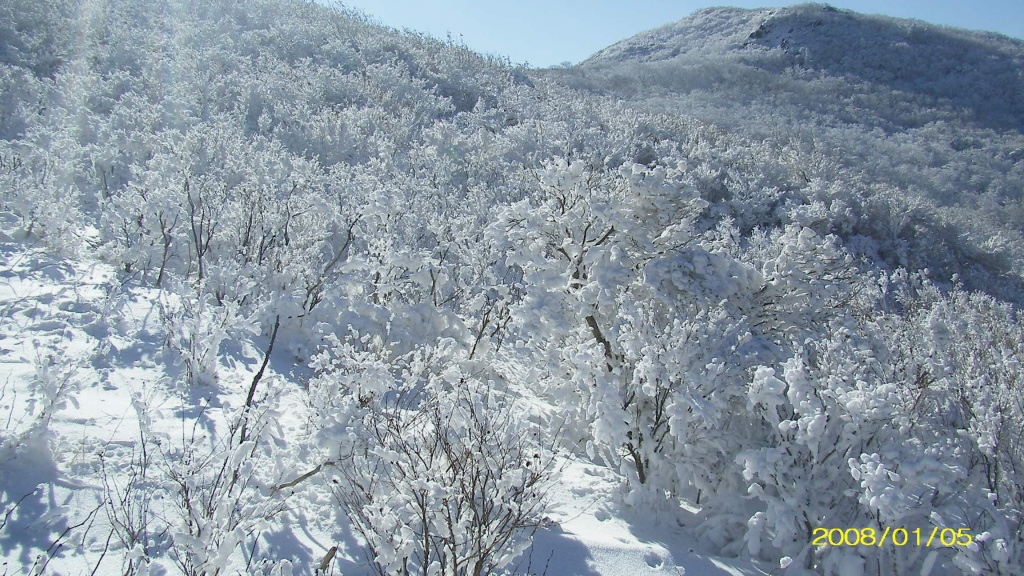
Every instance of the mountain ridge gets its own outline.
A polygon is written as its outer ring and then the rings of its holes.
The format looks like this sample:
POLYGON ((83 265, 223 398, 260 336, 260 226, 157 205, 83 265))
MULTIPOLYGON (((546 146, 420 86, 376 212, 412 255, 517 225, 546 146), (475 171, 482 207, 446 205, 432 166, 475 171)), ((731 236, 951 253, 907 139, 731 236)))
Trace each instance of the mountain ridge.
POLYGON ((749 40, 753 41, 772 37, 767 34, 778 22, 806 20, 811 27, 831 26, 843 22, 865 24, 879 27, 886 26, 903 29, 907 37, 926 38, 928 34, 939 33, 1001 44, 1010 52, 1014 46, 1018 53, 1024 50, 1024 40, 991 31, 970 29, 931 23, 921 19, 862 13, 818 3, 802 3, 783 7, 741 8, 720 6, 701 9, 688 16, 639 33, 616 42, 598 51, 579 64, 586 65, 603 59, 614 58, 643 39, 652 38, 668 39, 686 35, 694 31, 699 32, 702 40, 706 40, 707 32, 728 33, 738 46, 746 46, 749 40), (717 22, 718 26, 708 26, 717 22))
POLYGON ((689 66, 696 60, 712 58, 726 59, 732 65, 748 66, 776 74, 846 78, 965 107, 988 126, 1024 127, 1024 41, 1002 35, 931 24, 920 20, 861 14, 818 4, 801 4, 789 7, 760 9, 708 8, 683 19, 625 39, 595 53, 578 66, 587 71, 633 66, 689 66))

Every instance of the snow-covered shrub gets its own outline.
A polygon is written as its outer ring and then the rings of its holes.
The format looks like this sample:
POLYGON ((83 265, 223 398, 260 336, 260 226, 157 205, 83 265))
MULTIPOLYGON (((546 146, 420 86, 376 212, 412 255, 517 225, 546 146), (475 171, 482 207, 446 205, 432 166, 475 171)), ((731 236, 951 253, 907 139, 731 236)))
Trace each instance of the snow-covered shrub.
POLYGON ((61 410, 78 405, 77 395, 81 386, 81 359, 68 355, 68 351, 49 346, 37 340, 33 343, 36 349, 26 398, 9 386, 10 375, 0 389, 0 405, 3 409, 0 426, 0 507, 3 511, 0 521, 0 541, 17 541, 23 531, 30 530, 47 543, 36 552, 30 569, 32 574, 44 574, 49 563, 57 556, 64 553, 63 547, 76 549, 84 537, 73 523, 75 512, 68 507, 45 503, 46 484, 52 477, 58 458, 55 450, 61 437, 51 427, 54 418, 61 410))
POLYGON ((1020 565, 1019 511, 1020 432, 1004 426, 1008 418, 1019 422, 1021 401, 1019 358, 1022 339, 1016 315, 989 297, 957 291, 944 295, 926 281, 901 279, 899 274, 878 284, 893 293, 869 307, 848 309, 855 313, 836 318, 819 338, 805 341, 793 357, 772 366, 761 366, 754 371, 747 391, 749 408, 761 417, 763 447, 744 449, 736 458, 749 485, 748 493, 765 506, 749 519, 746 540, 751 554, 790 557, 792 570, 812 569, 841 574, 858 564, 857 574, 910 574, 937 560, 970 573, 1014 574, 1020 565), (972 542, 909 554, 894 546, 843 547, 811 545, 814 529, 839 527, 873 530, 876 536, 898 528, 930 534, 935 530, 967 530, 972 542), (898 307, 899 313, 881 311, 884 306, 898 307))
POLYGON ((932 492, 929 522, 941 528, 968 528, 976 537, 976 546, 956 547, 953 563, 965 573, 1016 574, 1024 565, 1024 541, 1021 537, 1024 475, 1024 448, 1020 423, 1024 418, 1024 377, 1019 360, 1024 356, 1024 331, 1017 311, 987 295, 954 290, 945 296, 929 283, 911 282, 899 299, 906 312, 900 322, 894 323, 895 330, 885 332, 900 361, 898 366, 906 381, 912 382, 913 403, 907 407, 913 435, 921 440, 923 454, 918 460, 930 464, 926 469, 955 469, 955 475, 915 474, 915 459, 895 457, 885 466, 904 468, 903 459, 910 469, 903 473, 903 497, 916 499, 922 491, 919 478, 926 478, 932 492))
POLYGON ((258 330, 250 317, 243 316, 239 306, 231 301, 218 306, 214 301, 213 295, 200 289, 199 293, 193 293, 189 288, 178 285, 177 294, 171 294, 161 305, 160 312, 166 330, 165 341, 166 347, 176 356, 175 361, 184 365, 185 381, 191 386, 213 386, 217 384, 221 345, 226 339, 247 334, 257 334, 258 330))
MULTIPOLYGON (((33 75, 27 70, 0 63, 0 139, 11 141, 23 134, 34 115, 38 114, 45 85, 43 81, 33 75)), ((0 174, 9 167, 0 162, 0 174)))
MULTIPOLYGON (((129 452, 113 443, 99 453, 105 511, 111 531, 104 549, 118 554, 124 574, 145 574, 164 569, 172 561, 183 574, 202 575, 223 573, 243 548, 251 554, 262 531, 287 510, 290 493, 278 490, 282 478, 292 476, 295 462, 279 448, 286 443, 278 426, 280 390, 274 386, 276 377, 267 377, 266 370, 280 327, 275 323, 261 364, 252 377, 241 406, 218 405, 199 395, 208 393, 225 394, 224 386, 197 392, 170 383, 170 378, 161 378, 156 389, 176 392, 182 403, 175 406, 180 435, 153 426, 165 414, 151 397, 134 396, 132 404, 138 417, 139 433, 129 452)), ((246 559, 270 573, 288 566, 254 555, 246 559)), ((186 378, 203 365, 188 358, 197 350, 178 346, 188 370, 181 378, 186 378)), ((216 366, 219 341, 199 351, 212 354, 216 366)), ((212 313, 232 313, 233 306, 213 307, 212 313)), ((219 332, 204 337, 215 341, 224 336, 219 332)), ((187 317, 176 320, 191 324, 187 317)))
POLYGON ((310 383, 310 398, 327 464, 323 467, 334 479, 330 484, 339 505, 364 540, 370 563, 379 574, 431 574, 456 576, 498 573, 527 548, 533 533, 543 522, 546 484, 552 472, 551 446, 542 430, 520 421, 508 397, 460 367, 465 355, 451 339, 405 353, 392 352, 379 337, 351 335, 332 339, 333 344, 313 360, 318 374, 310 383))
POLYGON ((5 470, 0 473, 0 483, 4 480, 5 472, 13 469, 10 463, 20 457, 25 457, 38 462, 44 462, 52 457, 50 423, 55 414, 71 405, 77 405, 76 395, 81 385, 77 372, 80 367, 78 359, 58 358, 64 355, 64 351, 44 347, 43 343, 36 341, 36 354, 33 362, 34 371, 27 399, 20 399, 15 392, 8 389, 7 383, 0 390, 0 398, 9 403, 7 413, 3 417, 4 426, 0 430, 0 462, 5 470))
POLYGON ((518 423, 512 409, 483 383, 462 377, 450 383, 435 382, 401 402, 379 404, 364 415, 353 431, 358 435, 350 457, 339 463, 336 473, 342 478, 334 486, 335 495, 366 542, 369 557, 377 573, 399 575, 419 574, 469 576, 498 573, 530 545, 532 533, 543 524, 546 484, 552 463, 536 432, 518 423))
POLYGON ((232 414, 225 434, 204 434, 199 419, 208 407, 202 406, 198 419, 183 423, 181 438, 163 440, 158 466, 164 475, 164 490, 170 501, 162 512, 172 544, 167 553, 184 575, 195 576, 222 573, 240 550, 251 550, 253 542, 269 524, 288 509, 287 495, 275 489, 282 478, 293 473, 288 460, 274 447, 282 442, 276 429, 276 415, 270 401, 258 407, 246 406, 232 414))
POLYGON ((70 39, 74 32, 74 3, 64 0, 49 0, 40 2, 18 0, 6 3, 0 9, 0 40, 5 45, 0 57, 3 63, 27 68, 40 77, 52 77, 68 55, 70 39))
POLYGON ((166 494, 160 472, 156 467, 160 441, 153 432, 152 425, 153 413, 147 399, 137 395, 132 398, 132 406, 136 413, 139 423, 138 443, 133 446, 127 463, 117 461, 114 454, 107 454, 109 446, 99 453, 103 490, 103 506, 117 550, 118 543, 123 553, 121 557, 121 572, 126 576, 146 574, 153 558, 163 555, 170 546, 167 521, 161 513, 160 505, 166 494))
POLYGON ((746 318, 764 282, 757 270, 737 260, 736 235, 726 229, 698 234, 694 221, 707 203, 696 197, 682 170, 623 165, 615 171, 578 162, 552 164, 540 176, 543 194, 534 205, 525 201, 507 208, 492 233, 495 243, 507 242, 508 260, 521 268, 526 289, 522 301, 512 309, 517 332, 547 364, 550 400, 565 409, 566 437, 584 441, 589 455, 620 468, 629 485, 628 503, 662 505, 665 496, 689 495, 705 506, 717 492, 731 497, 740 481, 731 461, 721 454, 735 454, 744 443, 749 422, 736 409, 743 404, 743 363, 730 359, 745 358, 752 364, 759 353, 746 318))
MULTIPOLYGON (((621 385, 604 391, 598 407, 599 424, 594 428, 600 442, 624 446, 640 484, 632 483, 628 501, 638 505, 645 499, 655 498, 654 505, 661 505, 665 494, 688 497, 701 506, 714 506, 717 496, 733 494, 739 479, 730 462, 721 455, 735 451, 749 441, 749 419, 742 411, 742 389, 734 384, 743 377, 743 363, 727 360, 741 356, 753 361, 757 356, 756 342, 742 319, 718 303, 703 308, 685 305, 672 290, 656 291, 646 300, 637 297, 644 291, 631 292, 635 299, 622 302, 622 322, 617 343, 623 351, 621 385)), ((685 292, 692 299, 695 285, 685 292)), ((648 281, 657 277, 649 270, 648 281)))
MULTIPOLYGON (((15 234, 37 241, 41 240, 44 245, 60 253, 71 255, 82 249, 85 224, 79 203, 80 191, 63 177, 67 173, 74 173, 77 169, 73 162, 56 150, 45 154, 18 152, 7 147, 1 153, 4 159, 0 163, 0 181, 3 185, 0 198, 4 211, 17 216, 20 228, 15 234)), ((62 139, 58 144, 75 147, 69 139, 62 139)))
POLYGON ((831 236, 821 238, 810 228, 790 225, 767 236, 756 235, 748 256, 759 265, 764 284, 756 295, 756 306, 751 314, 751 323, 757 331, 784 349, 815 337, 825 329, 831 318, 843 312, 854 300, 857 271, 853 260, 838 244, 838 238, 831 236))
MULTIPOLYGON (((808 343, 799 355, 783 363, 780 368, 758 367, 748 388, 749 407, 762 418, 765 447, 745 449, 735 457, 749 483, 748 494, 765 504, 764 512, 758 512, 761 526, 777 553, 792 558, 795 566, 823 565, 851 552, 838 547, 814 551, 811 544, 814 528, 877 526, 858 506, 856 477, 846 462, 863 458, 865 462, 880 449, 892 447, 899 436, 895 422, 903 400, 901 388, 888 377, 878 361, 877 343, 839 325, 831 335, 808 343)), ((769 544, 749 533, 749 548, 754 554, 769 544)), ((909 530, 919 526, 903 514, 898 519, 886 518, 883 522, 898 522, 909 530)), ((877 503, 875 496, 863 496, 877 503)))

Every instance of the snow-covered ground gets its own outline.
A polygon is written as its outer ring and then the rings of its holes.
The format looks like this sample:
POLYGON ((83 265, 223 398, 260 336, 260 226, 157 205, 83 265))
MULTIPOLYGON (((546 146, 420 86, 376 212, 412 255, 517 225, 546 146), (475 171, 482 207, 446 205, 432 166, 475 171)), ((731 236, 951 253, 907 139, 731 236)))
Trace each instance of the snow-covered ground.
MULTIPOLYGON (((144 503, 158 509, 168 494, 160 457, 176 453, 167 443, 188 444, 198 425, 209 435, 224 434, 224 413, 244 402, 244 392, 260 363, 256 341, 231 342, 221 356, 217 387, 184 389, 174 383, 182 369, 166 346, 166 327, 161 316, 169 297, 160 290, 118 283, 115 269, 84 256, 77 259, 57 258, 30 242, 4 235, 0 247, 0 358, 2 374, 2 494, 4 514, 0 521, 3 574, 112 574, 122 572, 130 555, 116 537, 116 523, 128 524, 144 503), (141 495, 124 490, 144 472, 148 492, 141 495), (129 497, 127 502, 115 502, 117 495, 129 497), (150 470, 139 468, 148 457, 150 470)), ((517 573, 579 576, 750 575, 766 573, 747 561, 716 557, 702 552, 672 514, 641 516, 618 503, 621 478, 611 470, 588 461, 584 455, 564 454, 557 459, 548 495, 548 523, 535 534, 533 548, 517 562, 517 573)), ((296 573, 309 573, 333 546, 340 548, 331 565, 339 574, 370 574, 360 544, 314 478, 292 496, 288 512, 264 528, 258 558, 291 559, 296 573)), ((303 438, 303 404, 300 384, 288 381, 278 401, 280 442, 303 438)), ((150 568, 151 573, 176 573, 167 549, 150 568)), ((283 351, 275 357, 266 380, 286 383, 285 377, 273 371, 290 360, 283 351)), ((147 545, 157 549, 166 544, 167 534, 151 533, 147 545)), ((553 410, 535 397, 522 399, 536 410, 553 410)), ((247 571, 238 559, 232 569, 247 571)))
POLYGON ((695 539, 679 526, 675 513, 641 515, 624 511, 615 502, 619 479, 609 469, 576 459, 561 468, 556 489, 552 491, 552 506, 549 517, 555 522, 551 528, 541 530, 536 536, 531 559, 534 571, 538 565, 546 566, 549 558, 548 574, 655 576, 688 574, 693 575, 721 575, 746 576, 768 573, 747 561, 718 557, 702 552, 695 539))

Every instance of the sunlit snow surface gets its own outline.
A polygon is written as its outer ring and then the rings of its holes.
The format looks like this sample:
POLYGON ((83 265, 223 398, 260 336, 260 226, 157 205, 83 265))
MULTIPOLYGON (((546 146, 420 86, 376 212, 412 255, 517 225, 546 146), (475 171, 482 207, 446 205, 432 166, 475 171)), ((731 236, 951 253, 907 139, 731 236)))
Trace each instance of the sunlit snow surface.
POLYGON ((694 541, 679 528, 673 516, 623 514, 614 502, 617 479, 605 468, 588 463, 577 461, 563 465, 560 480, 552 494, 553 504, 550 516, 556 525, 538 533, 530 560, 534 570, 551 559, 547 574, 611 575, 642 576, 691 574, 753 575, 765 573, 748 562, 706 555, 696 550, 694 541))

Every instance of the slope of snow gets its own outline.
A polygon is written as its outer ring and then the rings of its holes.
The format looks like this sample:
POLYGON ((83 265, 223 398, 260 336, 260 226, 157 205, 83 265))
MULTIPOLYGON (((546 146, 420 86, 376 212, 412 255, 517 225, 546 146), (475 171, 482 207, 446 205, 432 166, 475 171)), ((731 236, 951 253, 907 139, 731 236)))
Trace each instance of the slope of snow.
POLYGON ((583 576, 650 576, 705 575, 753 576, 770 573, 748 561, 716 557, 701 550, 695 539, 678 525, 676 514, 669 511, 644 517, 624 511, 617 502, 618 477, 605 468, 581 461, 565 463, 560 471, 558 484, 552 495, 552 505, 548 515, 555 525, 537 533, 530 559, 533 568, 543 564, 549 574, 577 574, 583 576))
POLYGON ((379 28, 354 15, 300 0, 3 1, 0 34, 0 132, 0 559, 4 574, 336 574, 472 572, 470 564, 526 574, 756 574, 1022 573, 1021 514, 1024 328, 1015 305, 1024 302, 1023 134, 1015 127, 1015 45, 983 34, 936 31, 814 6, 758 11, 713 10, 619 45, 555 79, 469 53, 463 46, 379 28), (884 527, 970 531, 974 541, 929 550, 814 544, 812 530, 884 527), (983 64, 941 82, 921 62, 983 64), (958 61, 944 43, 977 49, 958 61), (525 534, 537 526, 533 547, 524 557, 525 534))
MULTIPOLYGON (((164 451, 160 441, 139 442, 143 430, 166 443, 185 442, 197 423, 211 435, 223 434, 223 412, 243 401, 245 388, 258 364, 257 342, 238 340, 220 360, 218 387, 181 389, 171 383, 180 367, 165 347, 166 329, 161 314, 168 295, 159 290, 120 284, 112 267, 84 258, 56 258, 43 248, 5 234, 0 250, 0 360, 4 377, 0 399, 6 467, 0 471, 4 516, 0 522, 0 565, 8 575, 117 573, 124 550, 110 535, 113 524, 127 520, 112 497, 139 473, 139 450, 164 451)), ((536 533, 532 550, 516 563, 516 573, 593 576, 653 576, 690 574, 733 576, 767 574, 747 561, 716 557, 696 549, 696 540, 679 527, 673 514, 651 518, 633 517, 618 503, 621 477, 606 468, 578 456, 560 459, 550 493, 547 525, 536 533)), ((304 567, 318 565, 332 547, 339 547, 332 564, 341 574, 372 574, 345 518, 323 512, 330 499, 317 476, 293 496, 290 512, 264 528, 258 558, 290 559, 297 573, 308 573, 304 567)), ((278 397, 280 440, 301 438, 304 406, 296 388, 278 397)), ((166 551, 147 569, 153 574, 174 573, 177 568, 166 551)), ((556 410, 535 398, 524 397, 520 404, 537 413, 556 410)), ((158 508, 169 494, 154 481, 151 505, 158 508)), ((151 534, 147 546, 155 549, 166 545, 166 534, 151 534)), ((283 354, 272 365, 289 363, 283 354)), ((232 569, 245 573, 246 566, 235 564, 232 569)), ((162 473, 154 463, 150 476, 162 473)))
POLYGON ((581 67, 595 66, 607 63, 651 62, 668 60, 689 55, 702 55, 742 48, 751 33, 762 20, 771 16, 775 12, 769 9, 749 10, 730 8, 709 8, 698 12, 687 18, 641 33, 600 50, 580 63, 581 67))
POLYGON ((916 20, 864 15, 817 4, 802 4, 784 8, 747 10, 730 8, 709 8, 679 21, 637 35, 599 51, 579 65, 581 69, 611 69, 658 63, 662 74, 671 74, 672 62, 677 69, 703 61, 716 62, 721 66, 749 66, 779 74, 788 70, 854 80, 969 107, 979 117, 1020 128, 1024 110, 1024 78, 1018 73, 1024 66, 1024 41, 996 34, 939 26, 916 20))

